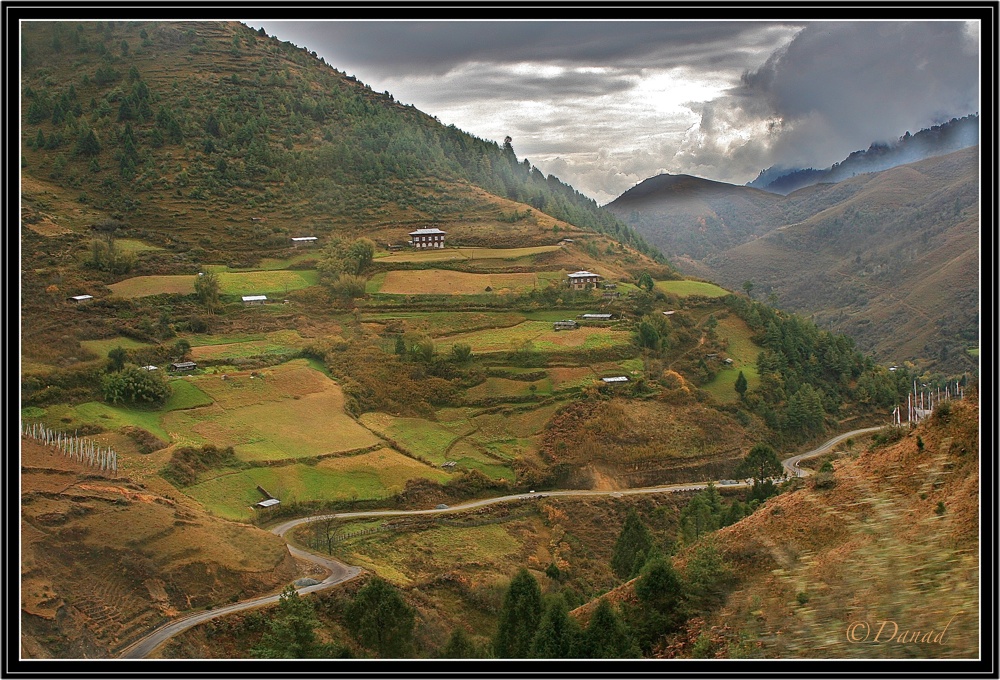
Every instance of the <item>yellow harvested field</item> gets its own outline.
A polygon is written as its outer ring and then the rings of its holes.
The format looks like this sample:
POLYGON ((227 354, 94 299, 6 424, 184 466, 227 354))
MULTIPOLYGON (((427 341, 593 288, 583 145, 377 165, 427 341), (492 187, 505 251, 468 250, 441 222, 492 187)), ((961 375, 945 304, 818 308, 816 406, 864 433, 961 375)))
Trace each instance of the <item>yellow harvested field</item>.
POLYGON ((388 272, 379 292, 393 294, 441 294, 464 295, 485 293, 488 286, 495 292, 500 292, 504 290, 519 291, 530 289, 538 285, 538 276, 534 273, 494 274, 476 274, 443 270, 415 270, 413 271, 392 271, 388 272))
POLYGON ((163 417, 163 425, 174 441, 191 443, 210 442, 220 446, 233 446, 238 457, 248 461, 292 459, 351 451, 379 444, 381 440, 344 412, 344 396, 341 387, 320 372, 310 368, 304 359, 261 371, 263 377, 252 378, 247 374, 235 374, 224 381, 219 374, 189 378, 215 401, 211 406, 167 413, 163 417))

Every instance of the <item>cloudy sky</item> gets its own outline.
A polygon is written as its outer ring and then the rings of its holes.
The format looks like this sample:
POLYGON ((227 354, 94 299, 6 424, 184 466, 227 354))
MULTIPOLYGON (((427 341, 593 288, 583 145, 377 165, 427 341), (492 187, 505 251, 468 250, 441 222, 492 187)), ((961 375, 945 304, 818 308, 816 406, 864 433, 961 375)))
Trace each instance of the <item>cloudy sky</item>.
POLYGON ((500 142, 509 134, 516 154, 604 205, 641 180, 660 173, 687 174, 738 184, 750 182, 766 167, 826 167, 875 141, 889 141, 931 125, 979 111, 979 32, 976 23, 959 21, 836 21, 808 22, 710 21, 354 21, 326 20, 300 21, 244 20, 249 25, 315 52, 332 66, 395 98, 479 137, 500 142))

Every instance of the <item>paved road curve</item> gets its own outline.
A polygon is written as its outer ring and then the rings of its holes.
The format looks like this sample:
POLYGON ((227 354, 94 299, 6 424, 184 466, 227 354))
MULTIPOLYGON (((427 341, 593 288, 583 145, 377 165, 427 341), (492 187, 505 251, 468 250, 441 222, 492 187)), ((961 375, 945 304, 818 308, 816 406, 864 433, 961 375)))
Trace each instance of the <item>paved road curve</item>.
MULTIPOLYGON (((704 490, 710 482, 699 482, 626 489, 614 491, 576 490, 549 491, 542 493, 523 493, 478 500, 441 509, 363 511, 310 516, 287 521, 271 529, 272 533, 284 537, 288 531, 303 524, 330 518, 342 519, 413 515, 430 515, 457 512, 503 502, 554 497, 606 496, 619 497, 630 495, 704 490)), ((232 613, 278 602, 280 595, 274 594, 231 604, 207 611, 197 613, 164 625, 130 646, 120 654, 120 658, 145 658, 170 638, 200 623, 232 613)), ((324 590, 354 578, 363 572, 361 568, 345 564, 329 557, 306 551, 288 544, 289 551, 293 556, 318 564, 331 573, 320 583, 295 589, 300 595, 324 590)), ((880 427, 869 427, 844 433, 833 438, 813 450, 785 459, 782 464, 788 476, 803 477, 812 472, 797 466, 802 460, 824 454, 846 439, 883 429, 880 427)), ((713 483, 718 486, 745 487, 747 482, 727 480, 713 483)))

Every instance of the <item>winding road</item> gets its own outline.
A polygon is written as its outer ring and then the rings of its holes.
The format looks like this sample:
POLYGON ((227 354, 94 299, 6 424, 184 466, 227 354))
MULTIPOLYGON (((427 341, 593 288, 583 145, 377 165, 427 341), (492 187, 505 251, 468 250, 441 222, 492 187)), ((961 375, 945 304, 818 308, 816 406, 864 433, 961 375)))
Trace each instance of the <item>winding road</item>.
MULTIPOLYGON (((705 489, 710 482, 676 484, 608 491, 586 490, 568 490, 522 493, 478 500, 445 508, 424 510, 392 510, 349 512, 311 516, 287 521, 272 528, 271 532, 283 538, 289 530, 304 524, 331 518, 342 519, 394 516, 431 515, 458 512, 503 502, 538 499, 548 497, 621 496, 657 493, 673 493, 705 489)), ((145 658, 172 637, 203 622, 233 613, 276 603, 280 597, 280 593, 255 598, 196 613, 163 625, 129 646, 118 657, 132 659, 145 658)), ((318 565, 331 572, 322 582, 297 588, 299 595, 327 589, 353 579, 363 572, 360 567, 345 564, 326 556, 303 550, 289 543, 288 548, 292 555, 318 565)), ((803 477, 812 473, 798 466, 801 461, 824 454, 846 439, 881 430, 881 425, 850 431, 834 437, 815 449, 783 460, 782 465, 788 476, 803 477)), ((725 480, 711 483, 727 487, 746 487, 746 481, 725 480)))

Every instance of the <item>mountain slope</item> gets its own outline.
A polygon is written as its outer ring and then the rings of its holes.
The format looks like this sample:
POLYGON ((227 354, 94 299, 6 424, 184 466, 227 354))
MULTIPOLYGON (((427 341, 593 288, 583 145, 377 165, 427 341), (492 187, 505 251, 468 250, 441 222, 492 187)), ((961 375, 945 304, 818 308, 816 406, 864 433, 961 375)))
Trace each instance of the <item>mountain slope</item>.
POLYGON ((762 295, 772 295, 782 307, 813 316, 822 326, 851 335, 861 348, 883 361, 919 361, 945 371, 959 372, 973 368, 964 351, 978 342, 978 147, 831 184, 810 186, 783 197, 775 196, 766 213, 745 209, 758 195, 741 186, 715 192, 719 205, 708 203, 689 210, 687 199, 666 189, 636 202, 628 192, 608 206, 655 244, 660 245, 684 272, 713 280, 736 290, 748 279, 762 295), (707 236, 701 223, 720 224, 707 236), (682 250, 698 238, 699 249, 682 250), (717 217, 725 211, 728 217, 724 223, 717 217), (732 234, 743 234, 735 244, 732 234))
POLYGON ((752 240, 785 221, 784 203, 780 196, 751 187, 741 187, 690 176, 662 174, 645 180, 605 206, 647 238, 650 243, 679 260, 704 258, 720 250, 752 240))
MULTIPOLYGON (((654 656, 661 658, 974 658, 979 652, 978 577, 979 489, 979 395, 971 390, 964 400, 950 402, 913 430, 883 430, 881 443, 846 442, 830 471, 795 481, 795 488, 772 498, 747 517, 679 551, 672 560, 682 574, 700 547, 713 546, 733 579, 719 608, 687 621, 680 633, 662 639, 654 656), (873 639, 884 621, 883 643, 896 631, 949 631, 937 642, 914 640, 877 645, 873 639), (845 644, 845 634, 854 623, 861 634, 845 644)), ((599 601, 636 604, 636 580, 632 580, 571 612, 576 619, 586 623, 599 601)))
MULTIPOLYGON (((327 65, 307 51, 234 22, 110 22, 28 22, 23 25, 24 177, 51 187, 51 193, 78 203, 55 227, 77 233, 101 214, 123 221, 160 245, 202 261, 280 247, 297 233, 358 235, 398 242, 414 227, 450 225, 459 214, 467 218, 459 233, 472 239, 477 225, 484 231, 538 211, 585 229, 602 231, 655 255, 630 229, 571 187, 517 159, 512 147, 478 139, 369 87, 327 65), (493 196, 525 204, 513 217, 498 206, 493 196)), ((28 221, 45 218, 44 199, 27 216, 28 221)))

